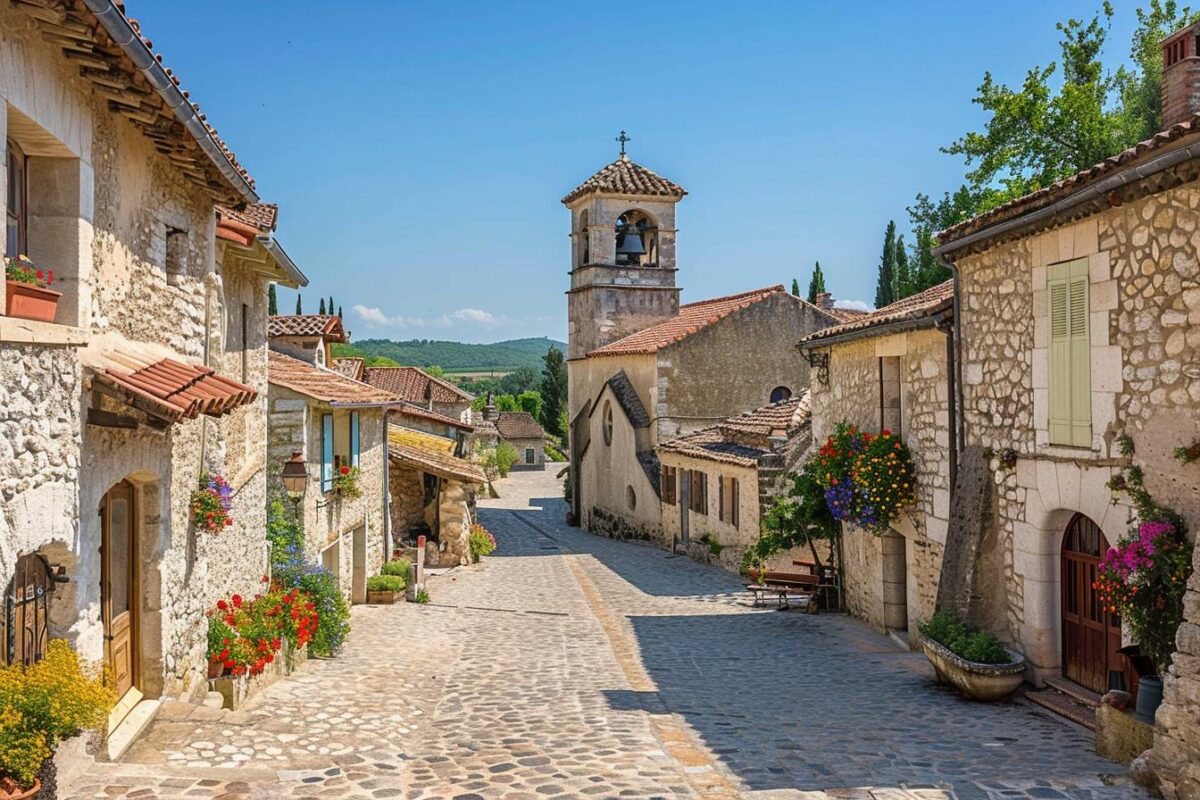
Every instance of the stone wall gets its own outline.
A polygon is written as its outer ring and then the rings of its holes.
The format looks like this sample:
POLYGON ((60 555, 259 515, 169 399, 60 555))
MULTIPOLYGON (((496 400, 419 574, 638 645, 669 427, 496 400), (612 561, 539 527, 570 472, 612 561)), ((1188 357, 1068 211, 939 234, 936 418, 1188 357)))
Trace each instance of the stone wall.
POLYGON ((870 336, 831 346, 828 385, 816 382, 812 388, 813 442, 820 445, 843 420, 875 433, 881 429, 880 358, 898 358, 900 398, 900 435, 911 452, 916 472, 916 503, 893 521, 894 537, 877 537, 847 526, 842 541, 844 599, 849 611, 878 629, 912 627, 933 614, 948 525, 950 453, 949 395, 946 335, 932 328, 897 334, 870 336))
POLYGON ((417 470, 392 461, 389 472, 390 505, 393 539, 397 543, 408 539, 410 530, 425 520, 424 501, 424 490, 421 472, 417 470))
MULTIPOLYGON (((692 557, 737 572, 744 550, 758 541, 760 527, 759 480, 757 467, 752 467, 711 461, 669 452, 660 452, 663 465, 675 467, 681 476, 683 469, 704 472, 707 476, 709 513, 701 514, 688 510, 689 539, 688 554, 692 557), (719 518, 719 481, 721 477, 738 479, 739 523, 737 527, 719 518), (714 554, 708 545, 698 540, 706 536, 720 545, 720 554, 714 554)), ((673 505, 661 503, 663 538, 665 543, 682 542, 680 492, 676 490, 677 503, 673 505)))
POLYGON ((513 464, 511 469, 516 471, 527 470, 541 470, 546 468, 545 443, 543 439, 509 439, 508 441, 516 450, 518 454, 518 461, 513 464), (533 463, 527 463, 526 459, 527 451, 533 449, 533 463))
POLYGON ((1151 765, 1161 782, 1164 795, 1168 800, 1195 800, 1200 797, 1200 548, 1196 548, 1193 559, 1193 570, 1185 600, 1185 621, 1177 633, 1177 648, 1170 670, 1165 677, 1164 702, 1157 714, 1151 765))
POLYGON ((1200 520, 1200 470, 1184 468, 1170 455, 1174 447, 1200 440, 1200 279, 1200 189, 1190 184, 1131 202, 1077 222, 995 246, 959 259, 962 308, 964 406, 968 443, 998 453, 1010 448, 1018 455, 1015 468, 1005 469, 993 458, 997 513, 981 557, 990 573, 1002 572, 1005 579, 983 587, 979 605, 1006 609, 1006 619, 992 622, 996 632, 1023 651, 1032 664, 1035 681, 1061 668, 1059 581, 1061 537, 1074 512, 1083 513, 1099 525, 1111 545, 1125 532, 1131 511, 1122 497, 1115 506, 1105 484, 1126 462, 1119 451, 1118 436, 1130 436, 1151 494, 1183 515, 1193 535, 1200 520), (1048 429, 1048 304, 1045 273, 1050 265, 1080 258, 1089 260, 1092 442, 1089 448, 1069 448, 1051 444, 1048 429))

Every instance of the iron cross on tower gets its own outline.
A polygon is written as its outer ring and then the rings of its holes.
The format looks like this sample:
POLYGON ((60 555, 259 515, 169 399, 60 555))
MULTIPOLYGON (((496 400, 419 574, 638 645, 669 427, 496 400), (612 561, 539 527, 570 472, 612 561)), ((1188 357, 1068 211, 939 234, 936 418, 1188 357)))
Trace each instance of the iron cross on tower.
POLYGON ((614 139, 620 143, 621 147, 620 154, 624 156, 626 151, 625 146, 628 141, 631 141, 631 137, 627 136, 626 132, 622 129, 619 136, 614 139))

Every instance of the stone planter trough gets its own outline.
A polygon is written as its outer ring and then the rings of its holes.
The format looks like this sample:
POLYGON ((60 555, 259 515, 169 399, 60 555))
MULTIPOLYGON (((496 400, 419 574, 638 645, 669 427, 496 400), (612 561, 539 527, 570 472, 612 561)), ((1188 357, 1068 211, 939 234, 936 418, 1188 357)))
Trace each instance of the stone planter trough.
POLYGON ((1023 683, 1026 662, 1023 656, 1009 651, 1013 658, 1012 663, 999 665, 972 662, 962 658, 940 644, 923 637, 921 643, 922 649, 936 671, 939 682, 953 684, 966 698, 984 702, 994 702, 1008 697, 1023 683))
POLYGON ((372 605, 390 605, 395 603, 396 592, 391 590, 373 591, 368 589, 367 594, 367 604, 372 605))
POLYGON ((308 659, 308 646, 297 650, 285 641, 284 647, 260 674, 254 675, 243 674, 239 676, 225 675, 209 680, 210 690, 220 693, 223 699, 223 708, 237 710, 256 694, 280 678, 291 674, 308 659))

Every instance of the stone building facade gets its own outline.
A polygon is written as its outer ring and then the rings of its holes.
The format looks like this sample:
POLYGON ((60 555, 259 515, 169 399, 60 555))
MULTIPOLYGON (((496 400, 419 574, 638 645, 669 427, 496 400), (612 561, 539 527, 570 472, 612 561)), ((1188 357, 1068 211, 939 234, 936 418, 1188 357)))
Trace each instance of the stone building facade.
POLYGON ((364 381, 408 402, 425 408, 438 414, 456 419, 469 424, 471 407, 474 397, 448 381, 437 378, 417 367, 369 367, 364 370, 364 381))
POLYGON ((308 486, 299 503, 299 515, 303 523, 307 558, 318 563, 338 576, 340 587, 352 603, 366 602, 366 577, 376 573, 391 554, 386 418, 389 410, 401 404, 398 399, 367 384, 350 379, 331 369, 272 350, 269 354, 269 409, 268 474, 274 477, 269 492, 283 494, 281 479, 283 463, 298 452, 307 466, 308 486), (338 491, 336 482, 342 468, 357 469, 358 497, 338 491))
POLYGON ((881 631, 908 631, 933 614, 948 527, 953 456, 950 411, 952 360, 949 352, 952 288, 949 282, 804 339, 802 349, 826 360, 827 378, 812 381, 812 437, 820 444, 844 421, 874 434, 886 429, 901 437, 911 453, 916 471, 916 503, 901 513, 887 533, 879 537, 845 525, 840 547, 844 601, 849 611, 881 631))
MULTIPOLYGON (((144 698, 193 697, 205 691, 206 608, 231 592, 253 593, 264 570, 266 284, 273 280, 295 285, 303 279, 271 239, 273 224, 255 227, 241 246, 221 240, 224 204, 259 208, 253 185, 209 127, 156 128, 150 123, 172 103, 182 103, 179 115, 195 111, 164 74, 161 91, 142 85, 146 107, 132 117, 108 102, 113 88, 94 82, 40 34, 38 22, 18 5, 0 7, 0 102, 6 211, 6 258, 22 253, 53 274, 61 297, 53 323, 0 316, 0 582, 7 586, 20 559, 41 555, 68 578, 52 592, 50 636, 67 638, 89 661, 108 663, 122 699, 112 725, 144 698), (201 533, 190 524, 188 504, 204 473, 223 475, 231 484, 233 525, 218 534, 201 533), (7 208, 10 195, 23 207, 7 208)), ((88 19, 86 29, 109 44, 88 73, 137 74, 131 59, 147 59, 162 69, 125 18, 88 19)))
MULTIPOLYGON (((1189 151, 1200 139, 1191 80, 1172 80, 1196 61, 1194 51, 1181 61, 1166 60, 1164 93, 1186 86, 1187 98, 1167 97, 1163 108, 1187 108, 1163 133, 1061 184, 1019 199, 942 233, 940 255, 953 263, 959 278, 964 448, 989 454, 994 509, 979 526, 964 524, 962 538, 951 537, 946 550, 976 551, 971 611, 1030 658, 1033 680, 1060 674, 1072 679, 1090 665, 1071 651, 1061 576, 1075 555, 1068 534, 1080 524, 1100 530, 1100 550, 1122 537, 1135 517, 1124 495, 1111 492, 1105 484, 1132 464, 1141 468, 1151 497, 1182 515, 1193 539, 1200 523, 1200 468, 1173 458, 1173 449, 1200 441, 1200 191, 1200 162, 1189 151), (1064 384, 1055 366, 1066 356, 1059 343, 1070 344, 1071 381, 1064 384), (1066 306, 1069 329, 1053 324, 1066 306), (1067 386, 1071 404, 1058 404, 1067 386)), ((1195 755, 1200 749, 1196 605, 1193 591, 1178 638, 1179 651, 1166 678, 1166 700, 1158 714, 1154 763, 1169 797, 1200 797, 1195 755)), ((1123 662, 1108 651, 1101 668, 1120 673, 1123 662)), ((1180 36, 1194 48, 1194 27, 1180 36)), ((1121 632, 1116 628, 1109 643, 1120 646, 1121 632)))

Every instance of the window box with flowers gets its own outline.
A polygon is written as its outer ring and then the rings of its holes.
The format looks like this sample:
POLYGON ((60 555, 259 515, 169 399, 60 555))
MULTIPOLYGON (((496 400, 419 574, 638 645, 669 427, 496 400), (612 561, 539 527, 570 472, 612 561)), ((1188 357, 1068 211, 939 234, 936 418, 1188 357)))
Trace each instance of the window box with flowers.
POLYGON ((198 528, 215 534, 232 525, 233 521, 231 514, 232 496, 232 489, 222 476, 202 473, 200 479, 200 487, 190 495, 189 510, 192 523, 198 528))
POLYGON ((56 316, 58 303, 63 294, 50 288, 53 284, 54 276, 53 270, 45 271, 39 268, 23 254, 5 260, 6 286, 6 315, 30 320, 53 323, 56 316))
POLYGON ((341 498, 353 499, 362 496, 362 489, 360 483, 360 470, 357 466, 340 465, 333 480, 333 491, 341 498))

